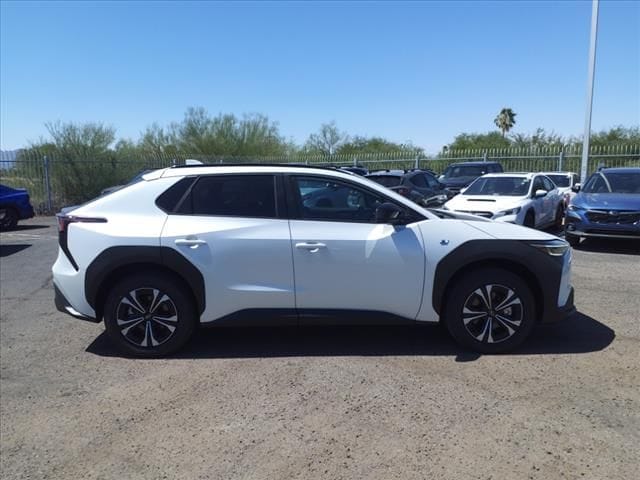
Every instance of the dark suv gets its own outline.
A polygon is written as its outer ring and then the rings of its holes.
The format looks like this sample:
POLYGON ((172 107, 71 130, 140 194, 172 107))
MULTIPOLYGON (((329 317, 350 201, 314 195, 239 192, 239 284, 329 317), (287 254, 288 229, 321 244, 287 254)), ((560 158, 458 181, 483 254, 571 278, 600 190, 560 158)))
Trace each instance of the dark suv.
POLYGON ((446 188, 455 193, 459 193, 461 189, 466 187, 477 178, 489 173, 501 173, 504 171, 502 165, 497 162, 465 162, 461 163, 455 163, 448 166, 438 180, 447 187, 446 188))
POLYGON ((440 206, 454 195, 446 189, 444 185, 438 181, 433 172, 426 170, 414 169, 412 170, 384 170, 371 173, 365 177, 379 184, 391 189, 415 202, 424 206, 440 206))

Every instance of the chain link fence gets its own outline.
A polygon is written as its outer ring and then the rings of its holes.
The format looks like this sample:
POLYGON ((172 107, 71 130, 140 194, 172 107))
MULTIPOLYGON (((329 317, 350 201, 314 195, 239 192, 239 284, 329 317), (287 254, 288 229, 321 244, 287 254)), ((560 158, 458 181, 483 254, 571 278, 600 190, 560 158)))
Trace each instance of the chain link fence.
MULTIPOLYGON (((499 161, 507 172, 565 171, 580 172, 581 146, 559 147, 550 148, 519 148, 479 150, 450 150, 433 157, 410 151, 381 154, 343 155, 294 155, 275 157, 245 157, 177 154, 172 156, 159 154, 145 157, 121 158, 111 153, 100 158, 90 158, 80 155, 62 157, 30 150, 18 153, 15 159, 0 159, 0 183, 10 186, 28 189, 35 209, 39 214, 54 213, 64 206, 82 203, 99 195, 104 188, 125 184, 133 177, 142 171, 184 164, 187 158, 195 159, 208 163, 270 163, 349 166, 362 166, 370 170, 425 168, 441 173, 449 164, 470 161, 499 161)), ((588 170, 591 174, 600 167, 640 166, 640 145, 603 146, 590 148, 588 170)))

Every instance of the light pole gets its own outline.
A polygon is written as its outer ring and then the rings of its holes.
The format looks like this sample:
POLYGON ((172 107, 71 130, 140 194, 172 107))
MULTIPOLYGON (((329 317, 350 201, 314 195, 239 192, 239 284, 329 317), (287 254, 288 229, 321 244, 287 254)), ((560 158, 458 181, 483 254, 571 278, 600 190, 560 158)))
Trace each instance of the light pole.
POLYGON ((590 140, 591 124, 593 97, 594 76, 595 72, 595 63, 597 35, 599 0, 592 0, 592 10, 589 57, 589 63, 586 110, 585 122, 581 166, 581 181, 584 185, 588 171, 588 164, 590 140))

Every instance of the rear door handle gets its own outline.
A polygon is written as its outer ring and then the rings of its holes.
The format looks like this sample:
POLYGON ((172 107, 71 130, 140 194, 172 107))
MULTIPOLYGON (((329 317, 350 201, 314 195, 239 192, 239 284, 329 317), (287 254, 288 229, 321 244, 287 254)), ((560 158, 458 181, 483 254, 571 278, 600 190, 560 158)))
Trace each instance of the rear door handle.
POLYGON ((315 253, 319 251, 321 249, 325 249, 326 245, 322 243, 318 242, 302 242, 300 243, 296 243, 295 246, 296 248, 309 251, 311 253, 315 253))
POLYGON ((183 246, 196 247, 200 245, 204 245, 207 243, 205 240, 194 238, 184 238, 180 239, 176 239, 175 241, 175 245, 179 246, 183 246))

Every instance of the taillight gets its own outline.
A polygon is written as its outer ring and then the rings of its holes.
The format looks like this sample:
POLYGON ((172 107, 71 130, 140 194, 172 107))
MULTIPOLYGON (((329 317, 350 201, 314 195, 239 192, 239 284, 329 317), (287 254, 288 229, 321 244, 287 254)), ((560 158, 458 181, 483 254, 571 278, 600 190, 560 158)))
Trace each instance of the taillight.
POLYGON ((66 232, 68 225, 72 223, 106 223, 108 219, 100 217, 83 217, 61 214, 57 214, 58 225, 58 229, 59 233, 66 232))
POLYGON ((408 196, 410 189, 403 187, 401 187, 397 189, 397 193, 404 196, 408 196))
POLYGON ((99 217, 83 217, 61 214, 57 215, 59 238, 59 245, 76 271, 80 270, 68 247, 68 226, 72 223, 106 223, 108 219, 99 217))

